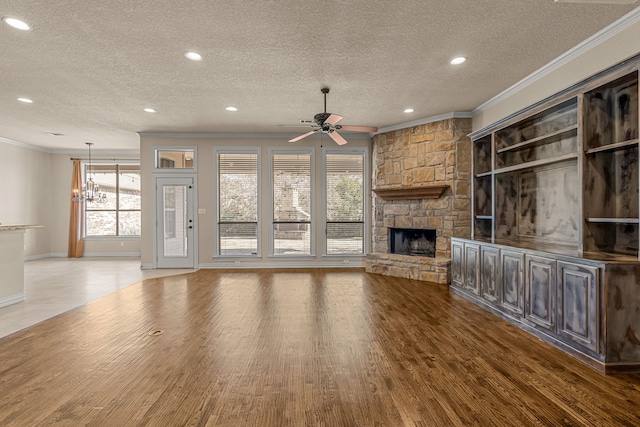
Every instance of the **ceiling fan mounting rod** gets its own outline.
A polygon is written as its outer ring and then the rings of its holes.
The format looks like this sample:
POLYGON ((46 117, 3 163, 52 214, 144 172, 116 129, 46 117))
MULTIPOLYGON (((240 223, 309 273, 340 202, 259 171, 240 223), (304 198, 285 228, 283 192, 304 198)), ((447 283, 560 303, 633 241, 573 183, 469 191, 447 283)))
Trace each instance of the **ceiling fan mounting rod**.
POLYGON ((326 97, 330 90, 328 87, 325 87, 321 89, 321 91, 324 95, 324 110, 325 114, 327 111, 326 102, 326 97))

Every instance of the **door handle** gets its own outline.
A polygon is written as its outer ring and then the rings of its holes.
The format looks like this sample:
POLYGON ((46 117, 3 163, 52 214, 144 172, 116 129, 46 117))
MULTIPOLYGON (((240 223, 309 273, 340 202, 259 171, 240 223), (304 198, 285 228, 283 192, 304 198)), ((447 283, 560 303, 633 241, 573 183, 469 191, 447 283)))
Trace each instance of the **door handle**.
POLYGON ((193 229, 193 226, 188 226, 188 229, 193 229))

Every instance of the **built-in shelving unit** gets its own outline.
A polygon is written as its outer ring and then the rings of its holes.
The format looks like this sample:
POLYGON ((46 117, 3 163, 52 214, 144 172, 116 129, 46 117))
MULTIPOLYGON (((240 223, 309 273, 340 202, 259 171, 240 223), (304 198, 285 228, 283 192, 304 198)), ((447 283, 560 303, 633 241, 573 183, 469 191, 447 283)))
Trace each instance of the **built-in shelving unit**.
POLYGON ((585 222, 584 250, 590 252, 600 251, 633 255, 638 255, 638 226, 639 222, 638 173, 638 81, 636 73, 631 73, 608 82, 585 93, 583 113, 585 125, 584 144, 585 154, 584 193, 589 202, 584 203, 585 222))
POLYGON ((578 97, 575 96, 552 105, 545 109, 474 140, 474 192, 473 203, 474 223, 473 238, 481 238, 548 241, 557 238, 564 245, 578 245, 580 214, 578 191, 579 184, 578 169, 578 97), (558 182, 565 182, 565 186, 550 191, 549 186, 558 182))
POLYGON ((474 140, 473 159, 473 174, 474 172, 473 186, 474 200, 473 205, 474 229, 474 236, 478 238, 492 238, 492 233, 493 211, 492 204, 493 184, 492 151, 493 144, 492 139, 492 135, 488 135, 475 141, 474 140))
POLYGON ((452 238, 452 290, 605 372, 640 371, 640 279, 639 116, 638 71, 639 57, 583 82, 500 122, 472 134, 472 239, 452 238))

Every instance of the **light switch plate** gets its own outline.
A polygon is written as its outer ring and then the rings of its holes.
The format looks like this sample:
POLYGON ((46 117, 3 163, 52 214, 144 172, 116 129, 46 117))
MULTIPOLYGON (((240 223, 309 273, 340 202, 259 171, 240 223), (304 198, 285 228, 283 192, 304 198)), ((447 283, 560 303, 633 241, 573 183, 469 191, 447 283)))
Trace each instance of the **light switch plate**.
POLYGON ((199 208, 198 210, 198 214, 201 215, 207 214, 206 213, 206 209, 202 208, 199 208))

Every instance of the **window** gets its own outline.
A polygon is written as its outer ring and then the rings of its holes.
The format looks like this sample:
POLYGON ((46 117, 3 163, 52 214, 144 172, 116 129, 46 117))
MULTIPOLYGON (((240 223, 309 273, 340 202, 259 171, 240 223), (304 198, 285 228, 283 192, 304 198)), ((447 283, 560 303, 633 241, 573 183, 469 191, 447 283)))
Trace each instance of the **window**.
POLYGON ((311 255, 312 240, 311 235, 312 213, 311 153, 272 153, 273 210, 273 229, 272 250, 274 255, 311 255))
POLYGON ((258 152, 248 153, 229 153, 219 152, 217 156, 218 178, 218 255, 258 256, 258 152))
POLYGON ((164 150, 156 149, 156 169, 194 169, 195 149, 172 149, 164 150))
POLYGON ((86 202, 85 211, 85 236, 141 236, 141 218, 140 209, 141 205, 140 186, 140 165, 128 164, 97 164, 93 164, 90 171, 85 164, 85 176, 91 176, 96 184, 100 186, 100 191, 106 193, 107 199, 106 203, 86 202))
POLYGON ((362 151, 358 153, 325 153, 326 232, 326 255, 351 254, 364 254, 364 173, 365 155, 362 151))

